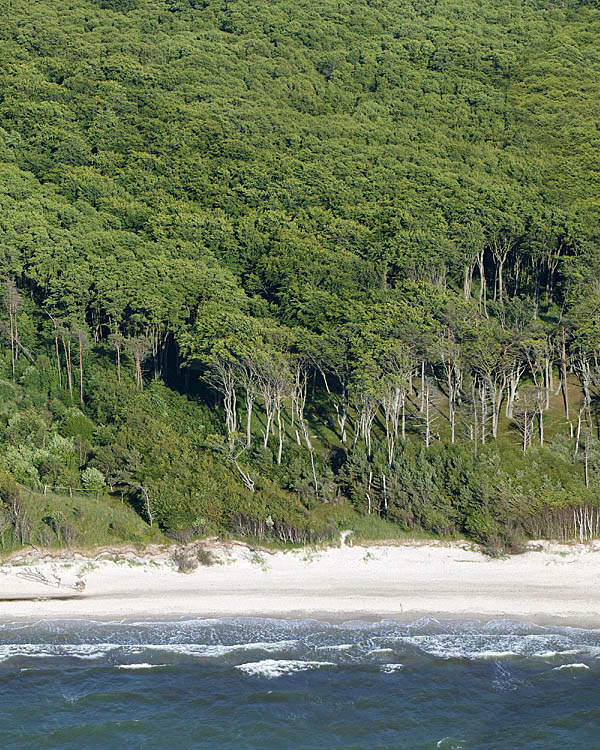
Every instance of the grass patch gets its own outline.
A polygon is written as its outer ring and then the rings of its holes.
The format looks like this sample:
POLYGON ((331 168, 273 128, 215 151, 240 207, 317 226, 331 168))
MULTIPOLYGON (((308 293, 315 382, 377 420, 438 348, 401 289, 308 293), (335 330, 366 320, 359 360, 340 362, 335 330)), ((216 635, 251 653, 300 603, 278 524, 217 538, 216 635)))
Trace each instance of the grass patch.
POLYGON ((439 539, 435 534, 418 529, 404 530, 399 524, 380 518, 377 514, 361 515, 356 512, 350 504, 340 504, 336 505, 320 504, 314 510, 315 519, 322 517, 323 521, 334 522, 341 532, 348 529, 354 533, 346 539, 348 544, 359 544, 363 542, 388 541, 406 541, 416 539, 439 539))
POLYGON ((131 506, 107 495, 79 494, 74 493, 72 497, 52 493, 44 494, 22 488, 20 508, 20 529, 13 527, 5 531, 0 547, 2 552, 10 552, 28 545, 50 548, 83 547, 87 548, 125 543, 143 545, 165 541, 162 534, 158 528, 150 528, 131 506))

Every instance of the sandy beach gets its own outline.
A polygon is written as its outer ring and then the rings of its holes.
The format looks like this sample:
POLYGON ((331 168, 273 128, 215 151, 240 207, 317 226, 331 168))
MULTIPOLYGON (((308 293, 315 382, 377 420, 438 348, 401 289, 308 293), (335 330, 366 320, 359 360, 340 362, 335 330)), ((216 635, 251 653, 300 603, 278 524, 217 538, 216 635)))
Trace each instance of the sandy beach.
POLYGON ((0 620, 7 621, 53 618, 79 618, 96 619, 260 616, 290 618, 312 617, 329 620, 394 618, 408 621, 429 614, 451 618, 476 617, 483 620, 513 618, 538 622, 600 627, 600 544, 568 545, 540 543, 526 553, 503 559, 490 559, 467 543, 411 543, 399 545, 347 546, 322 550, 299 550, 272 553, 242 544, 213 542, 210 547, 213 563, 186 574, 177 571, 172 550, 153 550, 151 556, 140 556, 133 551, 105 551, 88 558, 72 552, 58 558, 30 551, 0 565, 0 620))

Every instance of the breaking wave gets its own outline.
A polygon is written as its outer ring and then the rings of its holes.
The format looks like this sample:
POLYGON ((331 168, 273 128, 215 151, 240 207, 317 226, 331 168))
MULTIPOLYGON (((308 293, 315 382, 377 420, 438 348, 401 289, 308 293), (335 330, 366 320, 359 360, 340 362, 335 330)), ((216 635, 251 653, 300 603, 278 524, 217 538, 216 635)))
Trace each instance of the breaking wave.
POLYGON ((94 622, 90 621, 42 621, 12 626, 9 622, 0 626, 0 667, 15 664, 23 668, 31 667, 33 662, 55 659, 96 662, 115 667, 133 669, 172 664, 199 664, 237 668, 244 674, 286 674, 324 664, 347 668, 376 666, 389 673, 399 671, 400 664, 409 669, 423 659, 500 662, 514 660, 529 661, 558 670, 581 668, 600 670, 600 631, 561 627, 543 627, 529 623, 503 620, 483 624, 473 620, 446 621, 428 617, 410 624, 387 620, 376 623, 353 621, 336 625, 310 620, 284 621, 254 618, 159 621, 94 622), (273 666, 288 664, 287 668, 273 666))
POLYGON ((279 677, 283 675, 325 667, 335 667, 335 663, 329 662, 306 661, 294 660, 279 660, 268 659, 257 662, 244 663, 235 667, 249 676, 260 676, 270 678, 279 677))

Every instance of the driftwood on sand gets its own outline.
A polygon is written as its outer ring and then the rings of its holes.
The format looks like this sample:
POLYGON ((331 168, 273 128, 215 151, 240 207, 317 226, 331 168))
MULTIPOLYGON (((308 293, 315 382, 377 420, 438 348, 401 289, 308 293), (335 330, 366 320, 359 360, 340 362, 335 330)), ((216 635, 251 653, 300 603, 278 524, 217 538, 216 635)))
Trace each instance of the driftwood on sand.
POLYGON ((57 588, 64 588, 74 590, 79 592, 84 590, 86 585, 84 581, 80 579, 73 583, 65 583, 60 577, 54 573, 45 573, 37 569, 27 568, 16 573, 17 577, 47 586, 57 588))

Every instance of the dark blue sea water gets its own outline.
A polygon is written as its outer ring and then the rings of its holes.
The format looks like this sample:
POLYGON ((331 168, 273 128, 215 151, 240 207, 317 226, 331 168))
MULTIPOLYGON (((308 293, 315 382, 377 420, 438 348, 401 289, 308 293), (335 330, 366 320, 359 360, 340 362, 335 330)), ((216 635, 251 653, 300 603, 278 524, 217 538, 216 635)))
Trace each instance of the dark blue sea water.
POLYGON ((112 750, 209 748, 367 750, 476 749, 517 748, 552 750, 600 748, 600 631, 541 627, 507 620, 490 623, 443 621, 428 618, 412 624, 351 622, 336 626, 319 622, 246 619, 103 623, 84 621, 55 621, 0 625, 0 747, 6 750, 76 748, 112 750))

